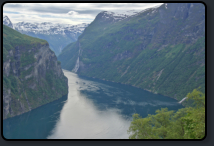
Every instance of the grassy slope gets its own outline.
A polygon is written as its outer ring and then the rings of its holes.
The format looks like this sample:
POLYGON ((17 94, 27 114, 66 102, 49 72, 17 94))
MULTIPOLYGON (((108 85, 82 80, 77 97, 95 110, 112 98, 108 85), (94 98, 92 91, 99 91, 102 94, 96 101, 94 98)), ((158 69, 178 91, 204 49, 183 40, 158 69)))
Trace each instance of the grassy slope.
POLYGON ((200 86, 202 91, 205 92, 205 40, 203 28, 200 28, 199 22, 203 22, 203 6, 199 5, 195 5, 191 10, 188 19, 182 19, 187 15, 181 13, 176 17, 172 17, 170 14, 172 10, 163 8, 164 6, 160 7, 162 14, 156 12, 152 13, 153 10, 149 10, 135 17, 115 23, 101 20, 99 14, 97 17, 85 30, 83 34, 80 36, 78 41, 66 47, 62 53, 58 58, 62 63, 62 67, 69 70, 72 70, 75 64, 79 49, 83 50, 80 56, 80 60, 85 66, 79 69, 78 74, 113 81, 119 82, 132 85, 158 93, 179 99, 180 101, 187 93, 200 86), (185 34, 191 33, 194 34, 197 30, 199 32, 195 35, 189 36, 185 34), (72 61, 68 59, 73 58, 72 61))
POLYGON ((13 49, 13 51, 16 46, 22 46, 23 44, 27 47, 32 46, 32 47, 37 45, 39 44, 43 44, 41 45, 47 44, 47 41, 40 39, 35 38, 25 35, 22 34, 10 28, 5 25, 3 25, 3 58, 4 60, 9 50, 13 49))

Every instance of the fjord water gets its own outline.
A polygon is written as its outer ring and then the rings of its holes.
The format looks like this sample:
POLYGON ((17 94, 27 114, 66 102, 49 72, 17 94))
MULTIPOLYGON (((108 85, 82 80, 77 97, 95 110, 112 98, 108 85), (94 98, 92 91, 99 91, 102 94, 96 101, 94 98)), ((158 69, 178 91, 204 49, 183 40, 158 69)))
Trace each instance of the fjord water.
POLYGON ((63 71, 68 80, 69 92, 67 96, 64 96, 58 100, 49 103, 22 115, 7 119, 3 121, 3 134, 5 138, 10 139, 87 139, 124 139, 128 138, 127 131, 130 125, 132 118, 132 114, 139 113, 142 117, 146 117, 149 114, 155 114, 155 110, 167 107, 170 110, 177 110, 183 106, 174 99, 158 94, 154 94, 144 90, 127 85, 109 82, 91 78, 81 77, 71 72, 65 70, 63 71))

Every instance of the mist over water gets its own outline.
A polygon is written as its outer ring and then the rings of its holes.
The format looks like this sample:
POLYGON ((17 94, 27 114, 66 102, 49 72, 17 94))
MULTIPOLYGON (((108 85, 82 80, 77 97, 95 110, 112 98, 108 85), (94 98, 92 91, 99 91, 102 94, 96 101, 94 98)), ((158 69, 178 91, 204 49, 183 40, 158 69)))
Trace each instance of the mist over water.
POLYGON ((64 70, 63 71, 68 80, 69 91, 68 95, 53 102, 42 106, 22 115, 7 119, 3 121, 3 134, 5 138, 12 139, 89 139, 127 139, 129 136, 127 132, 131 122, 133 113, 138 113, 140 116, 145 117, 149 114, 155 114, 155 110, 167 107, 170 110, 177 110, 183 107, 178 101, 169 97, 151 93, 145 90, 126 85, 104 81, 96 79, 78 76, 78 75, 68 71, 64 70))

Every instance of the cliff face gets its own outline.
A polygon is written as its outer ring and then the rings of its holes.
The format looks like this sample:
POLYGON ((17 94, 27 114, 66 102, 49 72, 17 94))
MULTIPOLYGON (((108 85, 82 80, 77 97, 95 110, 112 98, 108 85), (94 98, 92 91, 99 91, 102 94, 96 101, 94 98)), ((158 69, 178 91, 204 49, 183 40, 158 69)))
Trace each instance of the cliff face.
POLYGON ((131 85, 145 89, 155 93, 161 94, 175 98, 179 100, 185 97, 187 93, 192 92, 193 89, 200 87, 203 92, 205 91, 205 8, 203 4, 199 3, 167 3, 169 4, 164 4, 157 8, 152 8, 139 13, 138 14, 119 21, 114 21, 115 19, 107 12, 101 12, 90 25, 86 28, 84 32, 75 43, 68 45, 58 57, 58 58, 62 63, 63 68, 74 71, 81 75, 98 78, 131 85))
POLYGON ((6 26, 3 26, 3 119, 14 116, 19 115, 37 107, 57 99, 68 93, 68 89, 67 80, 63 73, 59 62, 58 62, 54 52, 49 49, 49 45, 46 41, 30 37, 19 33, 6 26))

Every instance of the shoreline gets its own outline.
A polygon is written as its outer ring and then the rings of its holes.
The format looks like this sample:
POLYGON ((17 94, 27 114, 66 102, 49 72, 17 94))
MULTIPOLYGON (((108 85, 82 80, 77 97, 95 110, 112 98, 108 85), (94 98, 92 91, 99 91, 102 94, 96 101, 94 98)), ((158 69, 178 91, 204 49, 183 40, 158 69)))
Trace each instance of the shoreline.
MULTIPOLYGON (((104 81, 112 82, 113 83, 117 83, 130 86, 140 89, 142 89, 151 93, 156 94, 162 95, 167 97, 172 98, 178 101, 179 105, 180 104, 185 107, 185 105, 181 104, 184 102, 180 103, 179 102, 180 100, 177 99, 169 96, 168 95, 164 95, 156 92, 152 92, 152 91, 148 89, 144 89, 136 86, 124 83, 118 82, 107 80, 104 78, 102 79, 94 77, 83 76, 84 77, 96 79, 104 81)), ((65 69, 63 69, 63 70, 71 72, 77 75, 79 75, 79 74, 73 72, 65 69)), ((80 75, 81 76, 83 75, 80 75)))

